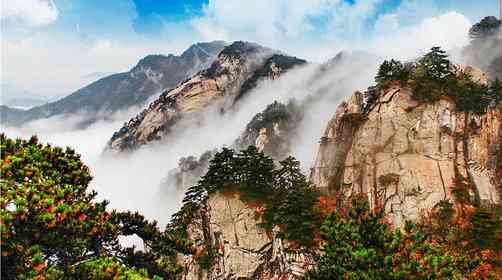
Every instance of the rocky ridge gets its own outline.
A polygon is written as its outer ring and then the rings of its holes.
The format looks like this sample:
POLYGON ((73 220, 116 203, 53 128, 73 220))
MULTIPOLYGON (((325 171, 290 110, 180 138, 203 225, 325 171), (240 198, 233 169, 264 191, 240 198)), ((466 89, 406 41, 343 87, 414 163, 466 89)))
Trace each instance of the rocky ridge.
POLYGON ((198 73, 191 78, 183 82, 173 89, 166 91, 146 109, 128 122, 117 132, 113 136, 109 142, 108 149, 117 151, 132 150, 136 149, 140 146, 165 137, 180 120, 189 118, 196 119, 209 107, 215 107, 222 112, 232 107, 237 97, 244 92, 253 88, 258 80, 264 78, 276 79, 280 74, 295 66, 306 62, 299 59, 276 54, 271 50, 252 43, 242 42, 236 42, 222 50, 213 64, 208 68, 198 73))
POLYGON ((12 125, 20 125, 29 121, 63 115, 81 113, 83 120, 81 125, 87 125, 101 118, 105 118, 111 114, 135 106, 142 106, 151 97, 166 89, 171 88, 200 70, 207 68, 214 60, 219 52, 223 49, 226 43, 221 41, 194 44, 179 56, 171 55, 149 55, 139 61, 137 65, 128 72, 114 74, 100 79, 59 100, 26 110, 11 110, 7 107, 0 107, 0 112, 3 124, 12 125))

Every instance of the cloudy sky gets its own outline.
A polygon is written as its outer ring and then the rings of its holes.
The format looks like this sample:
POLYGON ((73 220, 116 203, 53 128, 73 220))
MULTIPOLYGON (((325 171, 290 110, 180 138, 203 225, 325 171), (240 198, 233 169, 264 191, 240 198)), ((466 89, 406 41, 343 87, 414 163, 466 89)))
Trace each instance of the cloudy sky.
POLYGON ((411 58, 434 45, 440 45, 447 49, 459 48, 468 42, 467 31, 470 25, 487 15, 497 15, 499 0, 256 0, 250 1, 234 0, 21 0, 1 0, 1 83, 24 89, 36 94, 51 96, 66 95, 86 84, 108 73, 127 71, 142 57, 148 54, 178 54, 194 42, 220 39, 229 41, 238 40, 254 41, 314 61, 324 61, 343 49, 356 49, 370 51, 387 57, 411 58))

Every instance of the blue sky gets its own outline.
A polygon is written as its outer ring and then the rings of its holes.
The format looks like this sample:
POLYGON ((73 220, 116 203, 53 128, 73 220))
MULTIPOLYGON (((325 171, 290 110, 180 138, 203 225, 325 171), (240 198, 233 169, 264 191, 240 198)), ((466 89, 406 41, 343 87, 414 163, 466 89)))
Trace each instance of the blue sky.
POLYGON ((315 61, 324 61, 343 49, 361 49, 399 58, 410 57, 418 54, 432 44, 439 44, 452 49, 466 43, 466 31, 470 25, 487 15, 497 15, 499 0, 257 0, 250 1, 236 0, 24 0, 11 1, 2 1, 2 67, 2 82, 34 89, 45 95, 64 95, 92 81, 87 77, 95 77, 94 73, 109 73, 129 70, 141 57, 151 53, 180 53, 192 43, 199 41, 220 40, 249 40, 315 61))

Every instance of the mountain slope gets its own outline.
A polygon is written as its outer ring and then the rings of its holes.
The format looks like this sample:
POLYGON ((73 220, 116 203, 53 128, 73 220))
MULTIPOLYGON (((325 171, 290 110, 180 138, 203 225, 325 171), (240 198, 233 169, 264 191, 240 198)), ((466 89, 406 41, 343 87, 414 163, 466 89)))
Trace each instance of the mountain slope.
POLYGON ((39 106, 49 102, 50 98, 33 94, 23 89, 18 88, 9 84, 0 84, 0 105, 8 106, 12 108, 16 108, 25 109, 36 106, 39 106))
POLYGON ((210 67, 198 73, 175 88, 165 92, 145 110, 132 119, 113 135, 108 145, 109 149, 119 151, 136 149, 140 146, 165 137, 182 119, 191 119, 197 121, 201 113, 211 106, 222 112, 232 107, 237 97, 243 92, 252 88, 251 84, 255 84, 259 77, 273 79, 293 66, 305 64, 304 60, 288 57, 288 65, 283 64, 284 56, 275 54, 273 50, 249 42, 235 42, 224 49, 210 67))
POLYGON ((210 65, 216 56, 223 48, 226 43, 219 41, 194 44, 180 56, 168 55, 150 55, 139 61, 137 65, 128 72, 115 74, 106 77, 98 80, 60 100, 30 109, 21 114, 9 115, 10 111, 2 109, 1 113, 5 116, 5 124, 18 125, 28 121, 65 114, 73 114, 82 112, 87 119, 86 122, 91 122, 98 118, 100 114, 108 114, 123 110, 135 105, 142 105, 150 97, 164 89, 174 87, 180 82, 210 65))

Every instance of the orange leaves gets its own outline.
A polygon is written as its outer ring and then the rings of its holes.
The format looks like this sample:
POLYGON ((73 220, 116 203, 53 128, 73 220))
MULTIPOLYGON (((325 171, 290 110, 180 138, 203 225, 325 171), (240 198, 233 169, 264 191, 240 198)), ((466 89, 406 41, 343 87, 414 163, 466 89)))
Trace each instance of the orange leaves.
POLYGON ((423 253, 419 251, 415 251, 414 253, 413 251, 410 257, 414 260, 418 261, 422 259, 423 255, 423 253))
POLYGON ((82 222, 86 220, 87 219, 87 215, 83 214, 81 214, 80 216, 79 214, 78 220, 82 222))
POLYGON ((336 210, 336 200, 334 197, 326 196, 320 196, 317 203, 316 202, 315 208, 320 212, 323 217, 327 217, 330 214, 336 210))
POLYGON ((487 263, 483 262, 473 271, 472 270, 471 277, 468 278, 475 279, 494 279, 489 276, 493 275, 494 268, 492 264, 487 263))
POLYGON ((481 251, 481 253, 480 253, 483 260, 491 260, 495 259, 495 255, 494 252, 488 249, 481 251))
POLYGON ((41 271, 47 267, 47 264, 45 263, 38 263, 40 264, 35 264, 33 267, 33 268, 36 272, 40 272, 41 271))
POLYGON ((57 208, 53 205, 55 204, 50 205, 47 209, 47 212, 51 213, 55 211, 54 210, 57 208))

